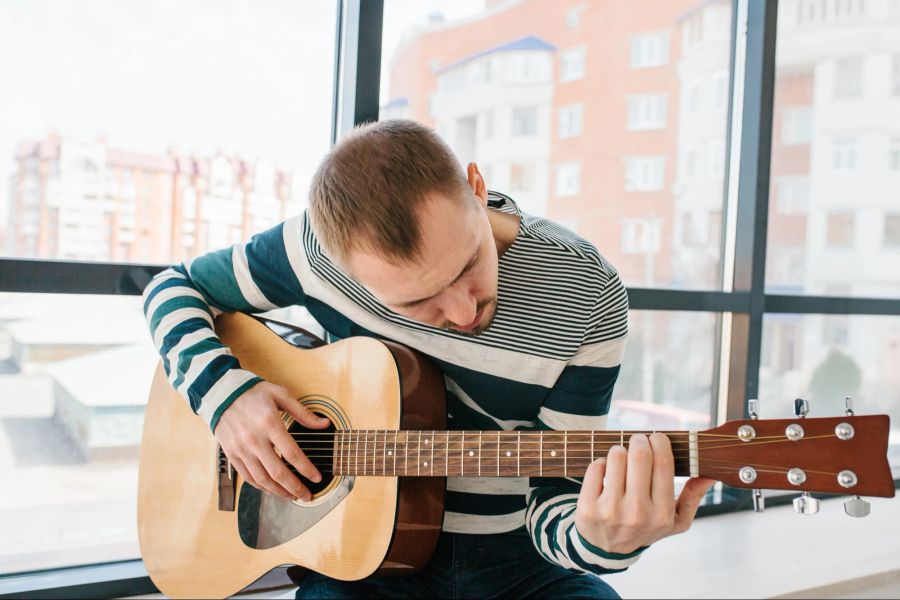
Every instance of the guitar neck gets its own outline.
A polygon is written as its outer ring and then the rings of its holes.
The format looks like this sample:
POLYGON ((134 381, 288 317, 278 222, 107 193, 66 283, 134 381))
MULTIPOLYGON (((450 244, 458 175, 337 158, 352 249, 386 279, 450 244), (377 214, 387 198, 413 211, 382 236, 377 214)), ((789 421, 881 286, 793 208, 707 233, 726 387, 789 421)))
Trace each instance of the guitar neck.
MULTIPOLYGON (((335 433, 332 459, 335 475, 364 476, 550 477, 582 477, 591 461, 605 456, 612 447, 618 445, 628 446, 630 436, 636 433, 652 433, 636 431, 501 431, 343 430, 335 433)), ((697 473, 697 433, 684 431, 663 432, 670 439, 675 460, 675 475, 686 476, 697 473)))

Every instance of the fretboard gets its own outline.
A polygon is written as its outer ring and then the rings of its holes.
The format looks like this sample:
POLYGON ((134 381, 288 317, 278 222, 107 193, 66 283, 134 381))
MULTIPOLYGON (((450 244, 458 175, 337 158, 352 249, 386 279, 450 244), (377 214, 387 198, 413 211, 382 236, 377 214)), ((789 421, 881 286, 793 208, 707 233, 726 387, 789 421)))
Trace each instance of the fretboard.
MULTIPOLYGON (((332 459, 335 475, 390 476, 539 477, 582 477, 591 461, 604 456, 615 445, 628 446, 631 434, 649 432, 615 431, 448 431, 344 430, 335 433, 332 459)), ((676 475, 691 476, 691 457, 696 458, 690 432, 667 431, 674 453, 676 475)))

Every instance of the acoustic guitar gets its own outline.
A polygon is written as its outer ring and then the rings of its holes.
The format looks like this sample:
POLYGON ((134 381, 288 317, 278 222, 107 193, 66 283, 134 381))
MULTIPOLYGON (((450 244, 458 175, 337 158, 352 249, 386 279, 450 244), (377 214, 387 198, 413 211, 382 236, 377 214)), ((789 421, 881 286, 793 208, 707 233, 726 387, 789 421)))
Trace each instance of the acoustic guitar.
MULTIPOLYGON (((287 388, 313 411, 331 419, 329 430, 308 430, 284 415, 284 425, 324 477, 319 484, 300 478, 313 494, 310 501, 292 501, 262 492, 240 479, 205 424, 170 385, 161 363, 157 367, 146 410, 140 457, 138 509, 139 541, 144 563, 152 580, 164 594, 174 597, 225 597, 236 593, 275 567, 292 564, 343 580, 357 580, 377 572, 384 575, 408 573, 424 566, 431 557, 441 530, 446 477, 583 476, 588 465, 615 444, 627 445, 631 431, 446 431, 445 383, 439 369, 417 352, 397 344, 364 337, 352 338, 326 345, 294 326, 237 313, 224 313, 215 320, 215 332, 246 369, 287 388)), ((737 420, 707 431, 669 431, 677 475, 710 477, 739 488, 797 490, 797 509, 808 514, 816 509, 810 491, 857 495, 893 497, 895 488, 886 455, 890 419, 886 415, 804 418, 802 407, 797 419, 737 420)), ((851 514, 866 512, 863 504, 849 507, 851 514)))

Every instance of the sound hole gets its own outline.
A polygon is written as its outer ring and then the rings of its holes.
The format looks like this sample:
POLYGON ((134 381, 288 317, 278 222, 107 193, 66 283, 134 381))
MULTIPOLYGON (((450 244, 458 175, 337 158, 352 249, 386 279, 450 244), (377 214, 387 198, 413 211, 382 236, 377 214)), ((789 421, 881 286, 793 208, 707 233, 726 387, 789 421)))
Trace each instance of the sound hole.
POLYGON ((303 452, 317 468, 322 476, 322 480, 316 484, 300 474, 290 463, 285 463, 291 472, 298 476, 303 484, 309 489, 312 494, 317 494, 327 487, 333 478, 333 453, 335 428, 332 422, 327 429, 310 429, 295 421, 288 430, 303 452))

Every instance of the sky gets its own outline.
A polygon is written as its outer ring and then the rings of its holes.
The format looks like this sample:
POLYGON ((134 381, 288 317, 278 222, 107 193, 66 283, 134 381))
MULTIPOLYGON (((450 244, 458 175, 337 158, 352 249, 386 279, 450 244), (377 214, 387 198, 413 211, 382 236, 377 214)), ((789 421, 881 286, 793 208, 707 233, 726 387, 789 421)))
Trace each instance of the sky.
MULTIPOLYGON (((210 155, 220 150, 250 159, 267 159, 288 170, 310 175, 329 146, 333 82, 336 0, 139 0, 128 2, 109 0, 0 0, 0 225, 5 224, 15 148, 21 140, 42 139, 52 130, 65 137, 90 140, 104 135, 111 147, 163 155, 168 149, 210 155)), ((484 0, 387 0, 385 10, 382 90, 386 89, 387 65, 404 31, 438 10, 451 20, 483 10, 484 0)))

